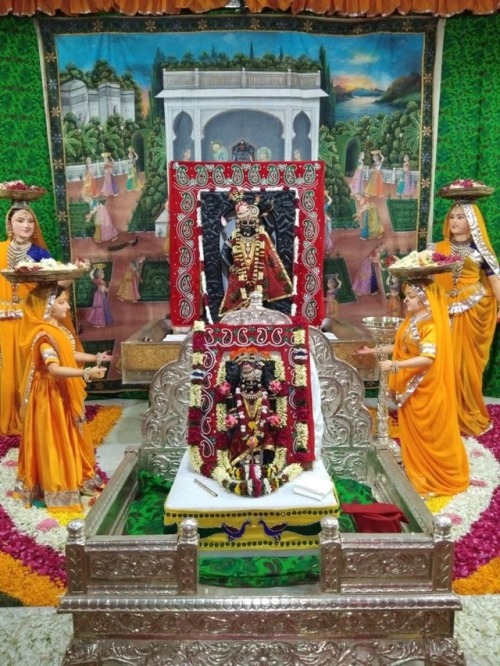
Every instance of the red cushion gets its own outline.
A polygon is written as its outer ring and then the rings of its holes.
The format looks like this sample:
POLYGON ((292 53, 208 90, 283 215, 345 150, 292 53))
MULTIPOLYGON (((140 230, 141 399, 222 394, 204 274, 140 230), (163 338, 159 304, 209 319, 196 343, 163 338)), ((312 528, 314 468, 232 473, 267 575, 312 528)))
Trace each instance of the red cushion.
POLYGON ((359 532, 368 533, 392 533, 401 532, 401 522, 408 523, 407 519, 403 512, 396 505, 381 503, 374 503, 365 505, 359 504, 342 504, 341 507, 344 512, 352 515, 357 525, 359 532))

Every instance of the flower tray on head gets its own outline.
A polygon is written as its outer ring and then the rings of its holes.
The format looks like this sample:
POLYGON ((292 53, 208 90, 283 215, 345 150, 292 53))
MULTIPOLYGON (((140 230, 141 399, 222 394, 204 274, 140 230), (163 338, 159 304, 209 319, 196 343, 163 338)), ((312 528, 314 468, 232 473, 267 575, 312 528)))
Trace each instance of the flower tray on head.
POLYGON ((0 273, 8 280, 13 283, 52 283, 78 279, 88 272, 88 268, 78 268, 63 270, 46 270, 38 268, 31 269, 23 267, 13 270, 1 270, 0 273))
POLYGON ((389 266, 387 269, 391 274, 399 278, 415 278, 432 276, 434 274, 449 272, 457 270, 462 266, 463 262, 461 261, 456 261, 456 262, 445 264, 431 264, 423 266, 405 267, 399 267, 389 266))
POLYGON ((15 201, 34 201, 39 199, 44 196, 47 192, 45 188, 34 186, 27 186, 21 181, 16 183, 17 187, 11 186, 7 183, 0 184, 0 198, 5 199, 9 199, 15 201))
POLYGON ((494 188, 488 186, 481 182, 470 179, 459 179, 439 189, 439 194, 442 198, 455 199, 470 199, 472 200, 489 196, 494 193, 494 188))
POLYGON ((456 271, 462 266, 463 262, 459 256, 451 255, 445 255, 429 250, 425 250, 421 252, 414 251, 401 259, 387 266, 387 270, 393 275, 402 279, 425 277, 440 273, 456 271))

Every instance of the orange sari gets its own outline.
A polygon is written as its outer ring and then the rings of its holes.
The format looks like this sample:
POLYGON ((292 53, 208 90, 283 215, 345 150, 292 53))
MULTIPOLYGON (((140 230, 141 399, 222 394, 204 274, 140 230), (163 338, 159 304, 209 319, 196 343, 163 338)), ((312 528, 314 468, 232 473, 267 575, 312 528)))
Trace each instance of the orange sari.
POLYGON ((82 377, 65 378, 53 376, 48 372, 48 366, 54 362, 67 367, 78 367, 74 354, 76 345, 74 337, 68 329, 61 325, 54 325, 43 319, 50 314, 51 295, 55 294, 55 289, 44 286, 35 289, 27 298, 20 346, 27 356, 27 364, 22 390, 23 424, 19 456, 18 475, 14 495, 28 506, 37 498, 43 498, 49 510, 82 511, 80 495, 82 489, 95 487, 100 481, 94 472, 95 458, 94 451, 85 429, 84 416, 85 383, 82 377))
MULTIPOLYGON (((23 303, 31 289, 36 285, 31 283, 19 283, 16 287, 17 297, 15 303, 13 285, 4 276, 0 275, 0 422, 0 435, 12 435, 21 433, 20 401, 18 392, 24 369, 24 359, 18 344, 20 328, 20 322, 23 315, 23 303)), ((14 205, 7 211, 6 220, 6 229, 9 239, 0 243, 0 270, 9 268, 8 249, 11 242, 12 230, 9 217, 20 207, 14 205)), ((30 240, 40 256, 51 256, 46 249, 46 245, 35 213, 30 209, 34 222, 34 230, 30 240)))
MULTIPOLYGON (((0 275, 0 352, 1 356, 0 369, 0 435, 7 435, 19 434, 21 430, 20 405, 18 391, 23 372, 23 360, 18 344, 20 325, 23 312, 23 302, 34 285, 23 283, 17 285, 17 294, 19 302, 13 303, 13 285, 4 277, 0 275)), ((0 269, 8 268, 7 251, 11 241, 0 242, 0 269)))
POLYGON ((453 495, 466 489, 469 484, 469 466, 466 452, 459 430, 456 412, 456 400, 453 388, 453 353, 444 289, 433 283, 425 289, 431 308, 405 318, 396 336, 393 359, 401 361, 419 356, 425 356, 434 360, 428 368, 400 368, 398 372, 390 374, 389 386, 395 400, 400 407, 398 417, 402 458, 406 474, 416 490, 421 494, 453 495))
MULTIPOLYGON (((491 268, 498 275, 498 263, 491 247, 481 213, 476 205, 469 205, 468 215, 472 233, 476 248, 464 261, 463 268, 457 280, 449 273, 437 275, 435 280, 446 289, 448 296, 448 306, 452 322, 452 336, 455 364, 455 382, 459 425, 462 434, 475 436, 484 432, 490 425, 490 419, 484 402, 482 390, 483 373, 488 361, 497 319, 497 304, 488 279, 481 264, 485 261, 491 268)), ((452 254, 451 241, 445 240, 436 244, 436 251, 446 255, 452 254)), ((448 217, 445 222, 444 233, 446 239, 450 237, 448 217)))

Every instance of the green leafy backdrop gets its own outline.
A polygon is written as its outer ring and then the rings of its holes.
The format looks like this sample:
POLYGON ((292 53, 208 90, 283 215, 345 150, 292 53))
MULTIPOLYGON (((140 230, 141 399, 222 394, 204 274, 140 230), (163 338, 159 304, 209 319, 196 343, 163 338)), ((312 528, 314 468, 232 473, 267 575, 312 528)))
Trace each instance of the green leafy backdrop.
MULTIPOLYGON (((458 178, 471 178, 480 180, 496 188, 494 196, 484 200, 480 204, 496 254, 500 257, 500 144, 499 139, 500 117, 500 50, 498 36, 500 32, 500 14, 492 16, 476 17, 459 17, 447 21, 445 32, 435 186, 437 192, 440 187, 458 178)), ((497 327, 489 364, 485 374, 484 391, 486 395, 500 397, 500 356, 499 325, 497 327)), ((436 197, 434 211, 433 239, 441 239, 442 222, 449 207, 448 201, 436 197)))
MULTIPOLYGON (((481 180, 497 188, 495 195, 481 204, 496 253, 500 255, 500 199, 498 133, 500 124, 500 49, 497 44, 500 31, 500 13, 489 17, 459 16, 446 21, 443 61, 435 186, 437 191, 441 186, 459 177, 469 177, 481 180)), ((20 178, 28 183, 46 187, 50 193, 34 205, 50 250, 55 257, 67 259, 66 225, 57 219, 53 197, 54 187, 52 173, 59 174, 63 165, 51 164, 47 136, 43 89, 35 19, 0 17, 0 56, 2 64, 0 115, 0 181, 20 178)), ((500 350, 498 329, 485 379, 485 394, 500 397, 500 350)), ((441 235, 441 224, 449 204, 436 198, 433 237, 437 240, 441 235)), ((8 209, 7 202, 1 202, 3 214, 8 209)), ((2 239, 6 231, 2 228, 2 239)))

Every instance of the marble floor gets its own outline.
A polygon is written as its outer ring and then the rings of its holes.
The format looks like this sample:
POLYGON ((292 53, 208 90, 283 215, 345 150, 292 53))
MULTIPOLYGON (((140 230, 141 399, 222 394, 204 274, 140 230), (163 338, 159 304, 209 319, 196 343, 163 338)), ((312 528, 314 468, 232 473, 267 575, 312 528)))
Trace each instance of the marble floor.
MULTIPOLYGON (((52 608, 0 608, 0 666, 60 666, 72 632, 72 620, 70 616, 60 615, 52 608)), ((500 595, 462 596, 463 612, 457 613, 455 633, 466 656, 468 666, 497 666, 500 653, 500 595)), ((137 447, 141 441, 141 418, 148 406, 146 401, 136 400, 95 401, 99 404, 121 405, 123 409, 122 417, 97 451, 99 465, 108 475, 112 475, 129 446, 137 447)), ((489 402, 500 403, 500 399, 489 402)))

